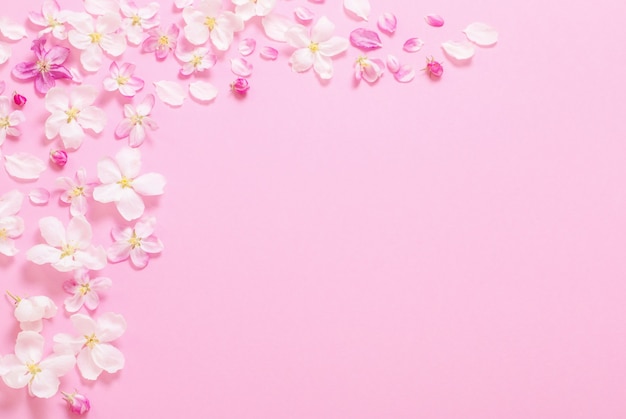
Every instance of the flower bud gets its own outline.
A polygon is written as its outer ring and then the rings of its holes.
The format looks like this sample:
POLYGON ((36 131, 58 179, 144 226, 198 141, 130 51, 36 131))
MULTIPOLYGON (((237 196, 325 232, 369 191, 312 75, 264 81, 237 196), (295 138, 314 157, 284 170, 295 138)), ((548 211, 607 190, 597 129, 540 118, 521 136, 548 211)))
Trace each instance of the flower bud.
POLYGON ((75 391, 75 392, 70 394, 62 392, 64 399, 68 404, 70 412, 81 415, 87 413, 90 409, 90 403, 87 397, 75 391))
POLYGON ((436 61, 431 57, 428 61, 425 69, 429 76, 434 77, 441 77, 443 73, 443 67, 441 63, 437 61, 436 61))
POLYGON ((66 152, 63 150, 51 150, 50 154, 50 158, 52 162, 59 166, 64 166, 67 162, 68 157, 66 152))
POLYGON ((17 93, 18 92, 14 92, 13 95, 13 100, 16 105, 21 107, 25 105, 27 101, 27 98, 22 95, 17 93))
POLYGON ((245 95, 249 89, 250 87, 248 82, 247 79, 243 78, 237 78, 230 86, 232 91, 240 95, 245 95))

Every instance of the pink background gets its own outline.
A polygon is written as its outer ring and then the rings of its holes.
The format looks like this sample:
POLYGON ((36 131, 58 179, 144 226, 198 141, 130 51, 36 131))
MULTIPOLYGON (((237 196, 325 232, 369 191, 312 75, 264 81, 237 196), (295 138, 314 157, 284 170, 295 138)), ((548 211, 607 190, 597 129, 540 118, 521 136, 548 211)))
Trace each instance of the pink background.
MULTIPOLYGON (((429 54, 441 58, 440 42, 464 37, 460 30, 473 21, 485 21, 500 30, 500 41, 494 48, 479 48, 470 65, 456 66, 444 59, 445 75, 436 83, 421 74, 409 85, 398 84, 388 73, 376 86, 354 85, 350 68, 358 53, 354 48, 335 60, 335 78, 322 85, 312 73, 292 74, 287 62, 291 49, 282 45, 279 60, 270 63, 252 55, 255 68, 248 97, 240 101, 227 91, 232 76, 227 59, 237 56, 236 47, 224 55, 208 79, 221 89, 217 100, 207 106, 190 101, 175 110, 158 101, 154 113, 160 127, 141 148, 145 171, 158 171, 168 178, 166 194, 150 201, 147 212, 158 218, 157 232, 167 250, 142 271, 133 271, 126 262, 103 270, 115 283, 96 312, 122 312, 130 327, 116 345, 126 354, 126 368, 113 376, 104 373, 96 383, 84 383, 75 371, 63 378, 62 389, 82 388, 93 402, 90 418, 171 417, 231 419, 409 418, 432 419, 523 419, 626 418, 626 377, 626 129, 624 125, 626 6, 622 0, 584 1, 373 1, 371 28, 380 13, 391 10, 400 18, 398 31, 374 57, 392 53, 421 68, 429 54), (412 35, 423 38, 427 45, 417 54, 402 53, 401 44, 412 35), (447 20, 443 28, 428 28, 422 17, 435 11, 447 20)), ((45 325, 44 336, 72 331, 62 307, 64 274, 25 261, 25 251, 40 240, 36 220, 51 213, 67 221, 68 209, 57 205, 56 195, 46 207, 22 206, 28 229, 18 243, 21 253, 13 259, 0 257, 2 285, 20 294, 53 296, 61 314, 45 325)), ((97 160, 124 146, 112 136, 123 100, 104 93, 99 101, 111 119, 104 133, 87 140, 62 172, 48 170, 37 183, 17 183, 0 172, 0 192, 51 185, 55 178, 84 166, 93 180, 97 160)), ((19 84, 8 77, 11 66, 30 57, 30 38, 13 45, 14 57, 0 68, 9 93, 16 87, 32 98, 22 139, 3 144, 6 155, 22 149, 44 156, 51 145, 43 138, 41 125, 47 116, 30 83, 19 84)), ((67 418, 61 398, 40 401, 0 383, 1 418, 67 418)), ((333 20, 341 36, 364 24, 347 17, 336 0, 319 5, 302 1, 282 2, 280 10, 288 15, 299 4, 333 20)), ((150 81, 176 78, 178 64, 171 58, 160 64, 131 48, 123 58, 137 62, 139 75, 150 81)), ((98 244, 110 245, 109 228, 124 222, 111 206, 92 203, 88 213, 98 244)), ((9 302, 0 304, 0 354, 12 352, 17 330, 9 302)), ((30 0, 7 4, 1 14, 21 20, 41 3, 30 0)), ((179 22, 180 15, 162 5, 162 23, 179 22)), ((255 23, 244 33, 269 46, 255 23)), ((62 0, 63 7, 78 10, 81 1, 62 0)), ((98 86, 107 70, 85 80, 98 86)), ((154 89, 148 84, 138 98, 154 89)))

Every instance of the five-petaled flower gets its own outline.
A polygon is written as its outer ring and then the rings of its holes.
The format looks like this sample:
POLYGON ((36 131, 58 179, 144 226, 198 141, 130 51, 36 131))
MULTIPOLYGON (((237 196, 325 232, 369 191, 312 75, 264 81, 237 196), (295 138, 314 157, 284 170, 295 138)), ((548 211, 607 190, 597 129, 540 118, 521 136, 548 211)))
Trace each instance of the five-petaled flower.
POLYGON ((40 38, 33 41, 31 49, 36 55, 36 61, 19 63, 12 69, 12 74, 15 78, 23 80, 35 79, 35 89, 40 93, 45 94, 56 85, 55 79, 72 79, 72 73, 62 64, 67 60, 70 50, 67 48, 59 46, 54 46, 47 51, 44 47, 46 42, 46 38, 40 38))
POLYGON ((155 28, 148 31, 148 37, 143 42, 141 47, 142 51, 147 53, 154 52, 157 59, 162 60, 168 56, 170 52, 175 50, 180 29, 173 23, 167 31, 165 31, 160 28, 155 28))
POLYGON ((103 57, 103 51, 111 56, 116 57, 120 56, 126 49, 126 42, 125 35, 119 31, 121 24, 121 18, 119 14, 111 13, 107 13, 100 16, 95 19, 86 13, 73 13, 68 15, 68 23, 75 28, 68 32, 68 38, 71 45, 82 51, 80 57, 80 61, 84 69, 89 72, 94 72, 98 71, 102 63, 103 57))
POLYGON ((96 310, 100 300, 98 293, 111 287, 112 283, 111 279, 106 277, 98 277, 91 279, 87 269, 77 269, 74 273, 74 277, 64 282, 63 286, 64 290, 73 295, 65 299, 64 303, 66 311, 73 313, 78 311, 83 305, 90 310, 96 310))
POLYGON ((266 16, 275 8, 277 1, 275 0, 231 0, 236 6, 235 10, 237 15, 241 17, 245 21, 246 21, 255 16, 266 16))
POLYGON ((67 177, 61 177, 57 178, 56 182, 59 187, 63 188, 63 191, 59 198, 63 202, 70 205, 70 213, 72 216, 85 215, 87 207, 87 197, 91 195, 93 185, 87 182, 85 169, 81 167, 75 174, 74 179, 67 177))
POLYGON ((138 45, 142 42, 145 30, 151 29, 159 26, 160 22, 158 11, 160 7, 159 3, 155 2, 150 3, 144 7, 139 8, 132 0, 120 0, 120 10, 124 18, 122 22, 122 26, 129 42, 134 45, 138 45))
POLYGON ((146 96, 142 102, 135 108, 129 104, 124 105, 124 114, 125 118, 120 122, 116 128, 115 133, 116 137, 121 138, 128 137, 130 147, 139 147, 143 142, 146 137, 146 127, 152 130, 158 129, 158 125, 150 116, 155 100, 154 95, 151 94, 146 96))
POLYGON ((134 266, 141 269, 147 266, 151 254, 157 254, 161 252, 164 247, 162 243, 153 233, 156 222, 156 217, 148 217, 137 222, 133 228, 129 227, 125 228, 113 228, 111 234, 115 242, 107 251, 109 261, 115 263, 123 261, 129 258, 134 266))
POLYGON ((35 25, 44 28, 38 32, 38 36, 40 37, 50 33, 56 38, 60 40, 63 40, 67 38, 66 28, 64 24, 66 22, 67 12, 61 10, 57 0, 44 0, 41 8, 41 12, 29 12, 29 20, 35 25))
POLYGON ((140 90, 144 87, 144 81, 133 74, 136 68, 135 64, 125 63, 120 66, 114 61, 109 67, 110 75, 103 80, 103 85, 106 91, 114 91, 118 90, 123 96, 132 97, 140 90))
POLYGON ((181 43, 175 52, 175 55, 183 64, 180 70, 180 74, 186 76, 196 72, 201 72, 211 68, 217 63, 217 56, 211 52, 209 48, 205 47, 187 48, 184 49, 180 47, 181 43))
POLYGON ((185 22, 184 32, 188 41, 195 45, 204 45, 210 39, 215 48, 221 51, 227 50, 230 46, 234 37, 234 33, 243 30, 244 26, 243 18, 229 11, 222 11, 222 0, 201 0, 195 7, 191 6, 186 7, 183 11, 183 18, 185 22))
POLYGON ((385 67, 385 63, 381 59, 373 58, 369 58, 366 56, 360 56, 355 63, 355 76, 356 80, 360 81, 362 79, 369 83, 373 83, 377 81, 382 75, 384 71, 385 67))
POLYGON ((24 221, 21 217, 16 215, 20 210, 23 200, 23 194, 17 190, 13 190, 6 193, 0 197, 0 253, 9 256, 14 256, 18 251, 14 243, 13 239, 21 236, 24 230, 24 221))

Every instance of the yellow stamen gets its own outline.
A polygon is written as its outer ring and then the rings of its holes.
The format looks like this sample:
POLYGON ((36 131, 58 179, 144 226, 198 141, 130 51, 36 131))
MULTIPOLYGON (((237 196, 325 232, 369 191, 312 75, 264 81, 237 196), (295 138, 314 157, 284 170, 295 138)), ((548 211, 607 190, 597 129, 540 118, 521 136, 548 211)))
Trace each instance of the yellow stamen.
POLYGON ((88 348, 93 349, 99 342, 99 341, 95 335, 95 333, 90 336, 84 335, 85 340, 86 338, 85 346, 90 347, 88 348))
POLYGON ((67 117, 67 122, 68 124, 75 120, 77 116, 80 112, 79 110, 73 107, 66 111, 65 112, 66 114, 68 118, 67 117))
POLYGON ((72 245, 66 244, 61 248, 62 252, 60 256, 61 259, 67 257, 73 256, 76 250, 72 245))
POLYGON ((169 37, 166 35, 161 35, 158 40, 158 44, 162 47, 168 46, 169 44, 169 37))
POLYGON ((368 67, 369 65, 369 63, 367 63, 367 57, 365 56, 361 56, 357 59, 357 63, 363 68, 368 67))
POLYGON ((137 26, 141 24, 141 19, 138 15, 134 15, 132 18, 132 24, 133 26, 137 26))
POLYGON ((7 228, 4 228, 0 229, 0 240, 4 240, 8 238, 8 233, 6 229, 7 228))
POLYGON ((7 115, 6 117, 0 118, 0 128, 8 128, 10 125, 9 121, 9 117, 7 115))
POLYGON ((90 285, 88 283, 86 284, 82 284, 79 288, 79 290, 80 294, 84 296, 85 295, 91 291, 90 285))
POLYGON ((208 27, 211 32, 215 27, 216 25, 216 21, 215 18, 211 17, 206 17, 204 24, 204 25, 208 27))
POLYGON ((191 62, 194 67, 198 67, 201 63, 202 61, 202 57, 194 54, 192 59, 191 62))
POLYGON ((42 371, 38 364, 34 363, 30 363, 26 365, 26 366, 29 372, 32 376, 30 380, 32 381, 35 377, 36 375, 42 371))
POLYGON ((47 16, 48 25, 53 28, 54 28, 60 25, 60 22, 53 17, 51 16, 47 16))
POLYGON ((319 49, 319 44, 314 42, 311 42, 308 48, 310 49, 310 51, 314 53, 318 51, 319 49))
POLYGON ((124 85, 129 81, 129 77, 119 76, 116 78, 116 83, 117 81, 118 85, 124 85))
POLYGON ((131 188, 132 186, 132 179, 129 179, 123 176, 121 180, 117 182, 122 188, 131 188))
POLYGON ((13 295, 12 293, 7 290, 6 292, 8 296, 9 296, 14 300, 16 305, 20 303, 21 302, 21 298, 18 296, 13 295))
POLYGON ((50 70, 50 65, 47 61, 43 60, 39 60, 41 61, 37 61, 36 66, 37 70, 42 73, 51 71, 50 70))
POLYGON ((141 246, 142 237, 137 237, 135 232, 133 231, 132 237, 128 240, 128 242, 131 246, 131 249, 134 249, 141 246))
POLYGON ((89 36, 91 40, 92 43, 100 43, 102 36, 100 33, 90 33, 89 36))
POLYGON ((80 186, 77 186, 73 188, 71 193, 72 197, 77 197, 83 195, 84 195, 84 187, 80 186))
POLYGON ((144 116, 140 115, 133 115, 131 118, 131 123, 134 125, 142 125, 143 123, 144 116))

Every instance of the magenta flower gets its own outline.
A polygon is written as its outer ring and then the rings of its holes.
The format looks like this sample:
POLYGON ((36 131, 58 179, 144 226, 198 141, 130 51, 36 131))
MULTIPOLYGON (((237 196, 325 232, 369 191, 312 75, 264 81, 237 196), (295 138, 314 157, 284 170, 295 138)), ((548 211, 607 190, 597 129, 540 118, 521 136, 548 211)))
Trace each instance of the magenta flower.
POLYGON ((22 80, 35 79, 35 88, 39 93, 46 94, 55 84, 55 79, 72 79, 72 75, 68 69, 62 65, 68 57, 70 51, 67 47, 55 46, 48 50, 44 48, 46 42, 46 38, 40 38, 33 41, 31 49, 35 54, 37 60, 32 62, 23 62, 16 65, 12 71, 12 75, 17 78, 22 80))
POLYGON ((70 412, 81 415, 88 412, 90 409, 90 403, 87 397, 75 391, 76 392, 69 394, 62 391, 63 398, 68 404, 70 412))
POLYGON ((248 82, 247 79, 243 78, 237 78, 235 81, 230 84, 231 90, 235 93, 241 95, 245 95, 249 89, 250 87, 248 82))
POLYGON ((157 59, 161 60, 166 58, 170 52, 175 50, 180 30, 175 24, 172 24, 166 32, 160 28, 155 28, 148 31, 149 37, 144 40, 141 47, 143 52, 155 52, 157 59))

